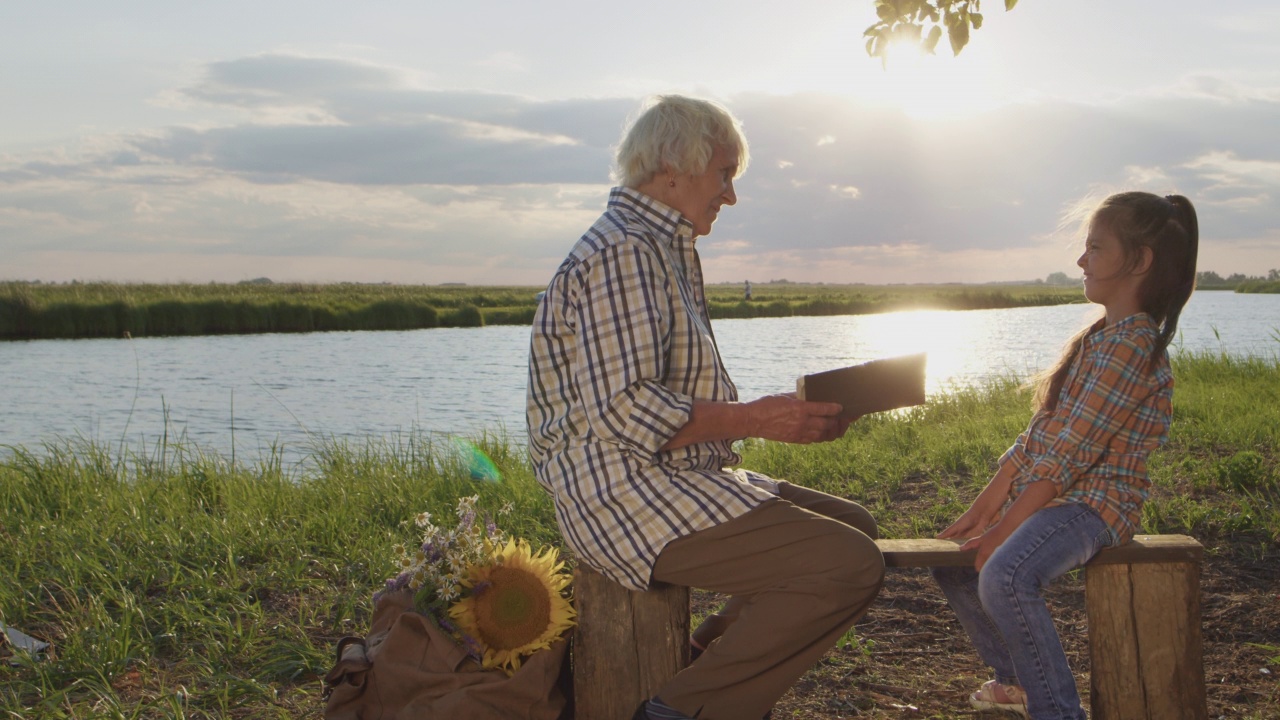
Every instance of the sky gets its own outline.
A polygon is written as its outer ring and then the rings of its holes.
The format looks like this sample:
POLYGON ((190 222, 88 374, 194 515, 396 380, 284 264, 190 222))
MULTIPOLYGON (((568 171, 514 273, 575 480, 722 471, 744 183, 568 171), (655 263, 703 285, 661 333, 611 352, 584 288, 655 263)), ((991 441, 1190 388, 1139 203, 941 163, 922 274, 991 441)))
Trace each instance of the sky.
POLYGON ((935 57, 897 49, 886 68, 865 54, 862 32, 875 21, 873 0, 652 0, 646 3, 399 0, 268 0, 185 3, 166 0, 5 0, 0 5, 0 280, 230 283, 264 276, 279 282, 362 282, 545 285, 574 242, 602 211, 611 183, 613 148, 645 98, 659 92, 713 98, 741 117, 752 157, 737 185, 738 201, 698 243, 707 281, 880 283, 1020 281, 1062 272, 1078 277, 1079 227, 1066 219, 1112 191, 1135 189, 1188 195, 1197 206, 1201 225, 1200 270, 1261 276, 1280 263, 1280 6, 1272 0, 1023 0, 1011 11, 987 0, 984 24, 957 58, 942 43, 935 57))

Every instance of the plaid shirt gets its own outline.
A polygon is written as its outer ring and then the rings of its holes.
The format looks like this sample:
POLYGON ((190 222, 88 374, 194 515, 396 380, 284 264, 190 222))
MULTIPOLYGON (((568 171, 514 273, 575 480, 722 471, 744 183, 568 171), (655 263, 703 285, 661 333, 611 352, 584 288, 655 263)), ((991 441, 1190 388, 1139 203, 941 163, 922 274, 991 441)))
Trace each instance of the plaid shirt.
POLYGON ((1059 489, 1053 504, 1076 502, 1095 508, 1111 530, 1113 545, 1128 541, 1140 527, 1142 506, 1148 495, 1147 457, 1167 440, 1171 417, 1173 379, 1166 353, 1162 352, 1152 371, 1149 364, 1159 332, 1150 315, 1138 314, 1090 333, 1069 371, 1054 412, 1038 412, 999 463, 1013 463, 1015 471, 1010 493, 1010 503, 1032 482, 1050 479, 1059 489))
POLYGON ((538 481, 552 494, 562 536, 582 561, 629 589, 647 589, 658 554, 670 541, 744 514, 773 495, 749 482, 768 478, 724 469, 741 461, 728 440, 698 443, 668 452, 659 449, 689 420, 694 400, 735 401, 738 393, 722 364, 707 315, 702 273, 690 225, 678 212, 634 190, 614 188, 606 211, 576 244, 551 281, 533 319, 526 414, 530 456, 538 481))

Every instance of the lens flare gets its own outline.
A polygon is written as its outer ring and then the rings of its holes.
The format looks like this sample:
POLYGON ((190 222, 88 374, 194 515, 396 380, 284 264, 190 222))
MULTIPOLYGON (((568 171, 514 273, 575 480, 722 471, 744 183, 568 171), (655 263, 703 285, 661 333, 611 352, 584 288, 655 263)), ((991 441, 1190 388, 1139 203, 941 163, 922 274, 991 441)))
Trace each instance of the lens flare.
POLYGON ((468 470, 471 478, 480 481, 500 484, 502 477, 497 467, 484 451, 469 441, 461 438, 454 438, 454 443, 463 463, 468 470))

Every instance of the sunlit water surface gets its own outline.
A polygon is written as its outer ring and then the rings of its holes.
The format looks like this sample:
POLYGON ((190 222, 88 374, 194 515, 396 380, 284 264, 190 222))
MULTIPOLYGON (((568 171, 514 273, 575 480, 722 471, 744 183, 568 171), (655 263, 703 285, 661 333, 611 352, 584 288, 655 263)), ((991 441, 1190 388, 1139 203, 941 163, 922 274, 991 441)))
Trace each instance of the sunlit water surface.
MULTIPOLYGON (((366 439, 403 438, 413 433, 473 436, 483 431, 506 433, 514 444, 523 445, 528 328, 500 326, 489 328, 101 340, 0 342, 0 444, 38 450, 44 443, 79 437, 142 451, 165 439, 247 459, 262 457, 271 447, 282 448, 287 461, 302 459, 318 438, 340 438, 363 444, 366 439)), ((726 363, 743 399, 793 390, 796 376, 886 356, 923 351, 928 353, 927 391, 932 394, 977 384, 998 376, 1025 377, 1053 363, 1065 339, 1098 313, 1096 306, 1074 305, 985 311, 922 311, 876 315, 715 321, 713 328, 726 363)), ((1269 357, 1280 355, 1280 296, 1201 292, 1194 295, 1183 317, 1175 352, 1203 350, 1269 357)))

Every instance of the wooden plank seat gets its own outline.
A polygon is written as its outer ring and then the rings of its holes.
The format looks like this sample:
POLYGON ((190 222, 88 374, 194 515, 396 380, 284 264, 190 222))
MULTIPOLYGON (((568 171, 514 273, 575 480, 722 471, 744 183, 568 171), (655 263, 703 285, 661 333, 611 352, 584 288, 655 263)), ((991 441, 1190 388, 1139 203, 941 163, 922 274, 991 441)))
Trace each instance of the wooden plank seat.
MULTIPOLYGON (((1091 704, 1093 720, 1207 720, 1200 623, 1199 571, 1204 549, 1195 539, 1181 535, 1140 535, 1124 546, 1105 549, 1086 566, 1085 592, 1091 665, 1091 704)), ((581 566, 575 573, 575 601, 579 615, 573 644, 574 716, 580 720, 613 720, 628 718, 642 699, 652 696, 668 679, 689 663, 689 590, 667 585, 645 592, 632 592, 581 566)), ((934 539, 884 539, 877 541, 888 568, 921 568, 972 565, 974 552, 960 552, 960 542, 934 539)))

